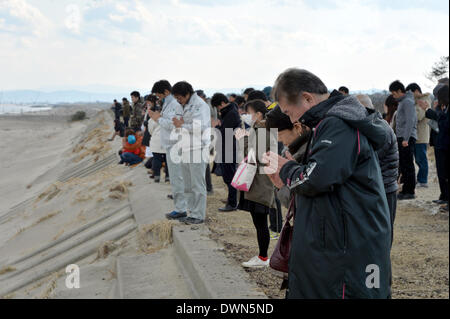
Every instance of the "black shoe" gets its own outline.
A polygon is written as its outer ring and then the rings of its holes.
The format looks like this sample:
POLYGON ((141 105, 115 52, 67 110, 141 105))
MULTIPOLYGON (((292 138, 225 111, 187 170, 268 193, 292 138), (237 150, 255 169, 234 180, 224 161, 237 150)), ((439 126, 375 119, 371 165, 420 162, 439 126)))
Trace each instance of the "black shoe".
POLYGON ((229 212, 236 211, 237 209, 237 208, 232 206, 228 204, 225 207, 217 209, 221 212, 229 212))
POLYGON ((432 202, 439 205, 446 204, 448 203, 448 201, 442 200, 438 199, 440 200, 433 200, 432 202))
POLYGON ((413 194, 400 193, 397 195, 397 199, 400 200, 411 200, 416 198, 417 197, 413 194))
POLYGON ((205 222, 202 220, 190 217, 187 217, 179 219, 179 221, 185 223, 187 225, 197 224, 201 224, 205 222))
POLYGON ((167 194, 167 198, 173 200, 174 199, 173 195, 169 194, 168 196, 167 194))
POLYGON ((123 165, 124 163, 125 162, 121 161, 117 164, 119 165, 123 165))
POLYGON ((155 184, 156 183, 160 183, 160 176, 155 176, 154 179, 155 184))
POLYGON ((179 220, 183 219, 187 217, 187 213, 185 212, 180 213, 180 212, 173 211, 173 212, 166 214, 166 218, 170 220, 175 220, 179 219, 179 220))

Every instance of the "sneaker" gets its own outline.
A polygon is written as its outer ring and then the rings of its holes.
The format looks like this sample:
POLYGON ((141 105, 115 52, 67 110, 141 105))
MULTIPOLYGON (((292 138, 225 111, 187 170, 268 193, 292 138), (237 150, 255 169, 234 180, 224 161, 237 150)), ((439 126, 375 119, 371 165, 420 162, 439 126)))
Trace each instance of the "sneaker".
POLYGON ((426 183, 418 183, 417 186, 419 188, 428 188, 428 184, 426 183))
POLYGON ((117 164, 119 165, 123 165, 124 163, 124 161, 121 161, 117 164))
POLYGON ((397 199, 400 200, 411 200, 416 198, 417 197, 413 194, 410 194, 400 193, 397 195, 397 199))
POLYGON ((186 225, 199 224, 205 223, 204 222, 204 220, 194 218, 190 217, 187 217, 179 219, 179 221, 185 223, 186 225))
POLYGON ((160 176, 155 176, 154 179, 155 184, 156 183, 160 183, 160 176))
POLYGON ((175 211, 172 212, 166 215, 166 218, 170 220, 182 219, 187 217, 187 213, 185 212, 180 213, 175 211))
POLYGON ((255 256, 247 262, 242 263, 242 266, 246 268, 259 268, 268 267, 269 265, 270 260, 268 257, 266 261, 263 261, 259 256, 255 256))
POLYGON ((236 211, 237 209, 237 208, 232 206, 228 204, 225 207, 217 209, 221 212, 229 212, 236 211))
POLYGON ((270 236, 271 240, 278 240, 280 236, 280 234, 271 230, 270 231, 270 236))
POLYGON ((172 194, 170 194, 166 196, 168 197, 166 198, 173 200, 174 198, 172 194))

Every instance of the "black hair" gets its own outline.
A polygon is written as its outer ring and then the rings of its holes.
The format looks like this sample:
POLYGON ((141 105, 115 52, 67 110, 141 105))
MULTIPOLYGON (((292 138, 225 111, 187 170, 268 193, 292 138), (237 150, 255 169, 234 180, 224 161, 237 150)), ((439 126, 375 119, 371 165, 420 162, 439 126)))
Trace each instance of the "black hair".
POLYGON ((121 101, 128 101, 126 97, 125 97, 121 99, 123 100, 121 101))
POLYGON ((125 137, 128 137, 130 135, 135 135, 135 131, 133 129, 129 128, 128 127, 125 131, 125 137))
POLYGON ((266 127, 268 131, 272 128, 277 128, 279 132, 286 130, 292 130, 294 127, 293 123, 291 122, 290 117, 283 113, 278 105, 277 106, 266 114, 266 127))
POLYGON ((243 94, 247 94, 247 95, 251 92, 255 90, 254 88, 246 88, 243 93, 243 94))
POLYGON ((404 85, 398 80, 397 80, 393 82, 392 82, 389 87, 389 91, 392 92, 397 92, 399 89, 402 93, 406 93, 406 90, 404 85))
POLYGON ((303 92, 307 92, 313 94, 319 94, 323 95, 328 93, 328 89, 319 77, 308 71, 303 69, 291 68, 284 72, 279 75, 275 83, 272 93, 273 99, 278 102, 281 96, 286 97, 289 102, 294 103, 298 102, 299 95, 303 92))
POLYGON ((265 102, 262 100, 254 100, 247 102, 245 105, 245 109, 248 113, 248 109, 250 108, 254 110, 256 114, 258 112, 259 112, 263 114, 264 118, 268 111, 265 102))
POLYGON ((207 98, 207 97, 203 90, 196 90, 195 93, 197 93, 198 96, 203 98, 207 98))
POLYGON ((117 103, 117 100, 115 98, 114 102, 117 103))
POLYGON ((134 91, 129 95, 132 96, 133 96, 137 98, 140 98, 140 93, 138 91, 134 91))
POLYGON ((211 106, 216 107, 221 106, 222 102, 223 102, 226 104, 230 103, 229 102, 228 98, 223 94, 221 93, 215 93, 212 98, 211 101, 211 106))
POLYGON ((422 95, 422 91, 420 87, 417 83, 412 83, 408 85, 405 90, 408 91, 415 92, 417 89, 422 95))
POLYGON ((449 104, 449 86, 445 85, 440 89, 439 90, 437 96, 438 100, 438 104, 443 107, 447 107, 449 104))
POLYGON ((387 105, 387 113, 385 119, 388 123, 391 123, 392 120, 395 112, 397 111, 398 105, 399 104, 397 100, 392 96, 394 95, 390 95, 386 98, 385 103, 386 107, 387 105))
POLYGON ((343 86, 341 86, 338 90, 338 91, 343 92, 346 94, 349 94, 349 89, 347 87, 343 86))
POLYGON ((172 91, 172 87, 169 81, 165 80, 161 80, 157 82, 153 85, 153 87, 151 93, 155 94, 156 93, 161 94, 165 94, 165 90, 169 91, 170 92, 172 91))
POLYGON ((237 95, 233 93, 228 96, 235 98, 237 97, 237 95))
POLYGON ((238 96, 234 99, 236 100, 234 101, 238 106, 242 104, 246 104, 244 103, 246 102, 244 97, 242 96, 238 96))
POLYGON ((188 94, 192 96, 194 94, 194 90, 192 86, 192 85, 185 81, 182 81, 175 84, 172 89, 172 94, 174 95, 187 96, 188 94))
POLYGON ((248 101, 255 100, 259 100, 268 101, 268 97, 266 96, 264 92, 258 90, 254 90, 248 94, 248 101))

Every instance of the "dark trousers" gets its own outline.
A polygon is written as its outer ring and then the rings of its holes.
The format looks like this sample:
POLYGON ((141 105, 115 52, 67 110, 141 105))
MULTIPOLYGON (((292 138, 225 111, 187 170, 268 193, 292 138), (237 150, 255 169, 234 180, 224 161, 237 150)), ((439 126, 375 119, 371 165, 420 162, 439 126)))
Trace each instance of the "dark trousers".
POLYGON ((440 200, 449 201, 449 183, 448 179, 449 175, 448 166, 449 166, 448 162, 450 161, 449 154, 450 153, 448 150, 440 149, 435 148, 435 152, 436 166, 439 183, 441 193, 439 198, 440 200))
POLYGON ((386 193, 387 201, 389 209, 390 214, 391 226, 391 246, 392 246, 394 235, 394 223, 396 215, 397 201, 397 192, 395 191, 396 192, 386 193))
POLYGON ((270 235, 269 231, 268 224, 267 214, 254 212, 250 212, 252 217, 253 222, 257 233, 257 238, 259 249, 259 256, 264 258, 268 257, 268 250, 270 242, 270 235))
POLYGON ((170 176, 169 175, 167 162, 166 158, 166 154, 158 153, 153 153, 153 157, 152 168, 155 178, 156 177, 161 175, 161 168, 163 163, 166 163, 165 170, 166 177, 170 176))
POLYGON ((400 172, 402 176, 403 186, 401 193, 406 194, 415 194, 416 179, 414 162, 415 142, 416 141, 414 138, 410 138, 408 142, 409 145, 407 147, 403 147, 399 138, 398 142, 399 156, 399 160, 400 172))
POLYGON ((127 153, 122 153, 120 156, 122 161, 131 165, 134 165, 139 163, 143 161, 143 159, 137 155, 133 153, 125 152, 127 153))
POLYGON ((124 119, 125 127, 128 128, 129 126, 129 119, 131 118, 127 117, 122 118, 124 119))
POLYGON ((234 163, 222 163, 220 164, 222 172, 222 177, 225 184, 227 185, 228 189, 228 204, 233 207, 237 207, 237 191, 233 186, 232 188, 231 183, 236 172, 236 164, 234 163))
POLYGON ((275 202, 277 207, 275 208, 271 208, 269 213, 270 227, 269 227, 271 231, 278 233, 280 233, 283 225, 282 224, 282 212, 281 203, 279 199, 275 196, 275 202))
POLYGON ((211 171, 210 166, 208 163, 206 170, 205 176, 206 186, 207 192, 212 192, 213 190, 213 188, 211 176, 211 171))

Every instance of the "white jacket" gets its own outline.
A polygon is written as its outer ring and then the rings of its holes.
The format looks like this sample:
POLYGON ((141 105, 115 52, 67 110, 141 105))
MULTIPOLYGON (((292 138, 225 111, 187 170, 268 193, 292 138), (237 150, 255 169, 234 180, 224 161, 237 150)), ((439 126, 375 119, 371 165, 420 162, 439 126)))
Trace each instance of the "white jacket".
POLYGON ((165 98, 161 113, 161 117, 159 118, 158 123, 160 127, 160 143, 166 150, 172 146, 177 142, 175 141, 170 141, 170 135, 175 128, 173 124, 173 117, 179 117, 183 116, 183 108, 176 100, 171 94, 165 98))
POLYGON ((158 153, 165 154, 166 152, 166 148, 162 146, 161 139, 161 126, 156 122, 152 119, 149 119, 148 124, 148 130, 151 135, 150 145, 150 149, 152 153, 158 153))
MULTIPOLYGON (((211 134, 204 134, 207 129, 211 130, 211 113, 209 105, 195 93, 191 97, 188 102, 183 108, 183 116, 184 124, 182 125, 183 131, 188 132, 191 138, 191 142, 194 134, 194 122, 197 122, 201 128, 201 148, 209 148, 211 141, 211 134)), ((200 145, 195 145, 192 143, 190 143, 189 150, 198 149, 200 145)), ((187 149, 183 144, 183 149, 187 149)))

